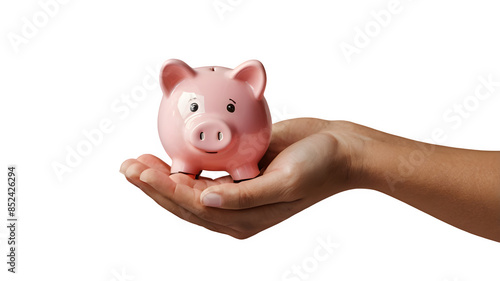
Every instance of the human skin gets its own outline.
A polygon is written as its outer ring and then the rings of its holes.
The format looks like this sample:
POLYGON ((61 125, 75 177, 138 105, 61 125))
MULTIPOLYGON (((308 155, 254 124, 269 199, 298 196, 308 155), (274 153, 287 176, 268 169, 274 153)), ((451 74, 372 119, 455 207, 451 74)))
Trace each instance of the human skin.
POLYGON ((120 170, 130 182, 138 187, 165 209, 185 220, 212 230, 230 235, 236 238, 245 239, 284 220, 306 208, 332 195, 356 188, 372 189, 391 196, 458 228, 500 243, 500 152, 461 149, 423 143, 385 133, 357 124, 345 121, 331 121, 307 118, 284 120, 273 125, 270 147, 260 162, 261 175, 254 179, 236 183, 228 176, 212 180, 207 178, 196 179, 184 174, 170 174, 170 166, 155 156, 147 154, 124 161, 120 170))

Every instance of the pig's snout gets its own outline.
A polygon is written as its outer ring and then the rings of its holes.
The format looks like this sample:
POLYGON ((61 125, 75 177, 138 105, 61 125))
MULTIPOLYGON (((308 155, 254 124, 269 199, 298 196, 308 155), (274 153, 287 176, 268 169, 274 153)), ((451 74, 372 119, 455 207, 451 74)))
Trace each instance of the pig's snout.
POLYGON ((218 120, 210 120, 206 121, 203 121, 195 126, 191 132, 190 139, 191 144, 195 147, 207 153, 216 153, 224 149, 230 144, 231 140, 231 131, 229 127, 223 122, 218 120))

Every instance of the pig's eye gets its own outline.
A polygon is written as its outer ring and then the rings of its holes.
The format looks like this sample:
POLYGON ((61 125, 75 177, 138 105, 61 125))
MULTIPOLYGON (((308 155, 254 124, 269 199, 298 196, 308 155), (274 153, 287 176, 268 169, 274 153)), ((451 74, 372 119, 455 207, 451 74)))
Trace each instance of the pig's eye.
POLYGON ((191 112, 195 112, 197 111, 199 107, 197 103, 192 103, 190 106, 190 110, 191 112))
POLYGON ((233 113, 235 111, 235 107, 233 103, 232 105, 231 103, 227 105, 227 110, 228 112, 233 113))

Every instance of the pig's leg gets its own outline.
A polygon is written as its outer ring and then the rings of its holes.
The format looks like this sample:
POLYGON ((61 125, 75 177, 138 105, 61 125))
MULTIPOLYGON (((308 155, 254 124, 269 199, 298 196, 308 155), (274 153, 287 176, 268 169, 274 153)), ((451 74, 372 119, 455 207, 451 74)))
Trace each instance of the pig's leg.
POLYGON ((258 166, 255 164, 248 164, 241 166, 230 171, 228 171, 231 176, 235 182, 238 182, 254 178, 259 175, 260 172, 258 166))
POLYGON ((195 166, 189 164, 181 160, 177 159, 173 159, 172 162, 171 170, 171 174, 173 174, 180 173, 189 175, 195 178, 196 179, 198 179, 201 173, 201 169, 195 166))

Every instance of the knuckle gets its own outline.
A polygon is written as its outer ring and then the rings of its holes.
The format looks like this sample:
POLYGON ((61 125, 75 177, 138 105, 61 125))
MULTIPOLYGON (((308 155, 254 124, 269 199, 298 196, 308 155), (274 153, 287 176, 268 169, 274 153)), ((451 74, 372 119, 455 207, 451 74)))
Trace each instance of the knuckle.
POLYGON ((299 175, 300 173, 300 167, 297 166, 299 165, 290 165, 285 167, 284 167, 282 171, 283 171, 283 178, 285 183, 289 183, 295 181, 296 179, 296 175, 299 175))
POLYGON ((248 189, 244 188, 239 188, 238 191, 238 206, 236 207, 242 208, 246 208, 252 206, 255 201, 255 199, 254 197, 248 189))
POLYGON ((300 176, 302 167, 300 167, 297 165, 291 165, 291 166, 284 168, 283 173, 282 192, 286 192, 292 189, 292 187, 296 186, 299 182, 301 180, 300 176))

